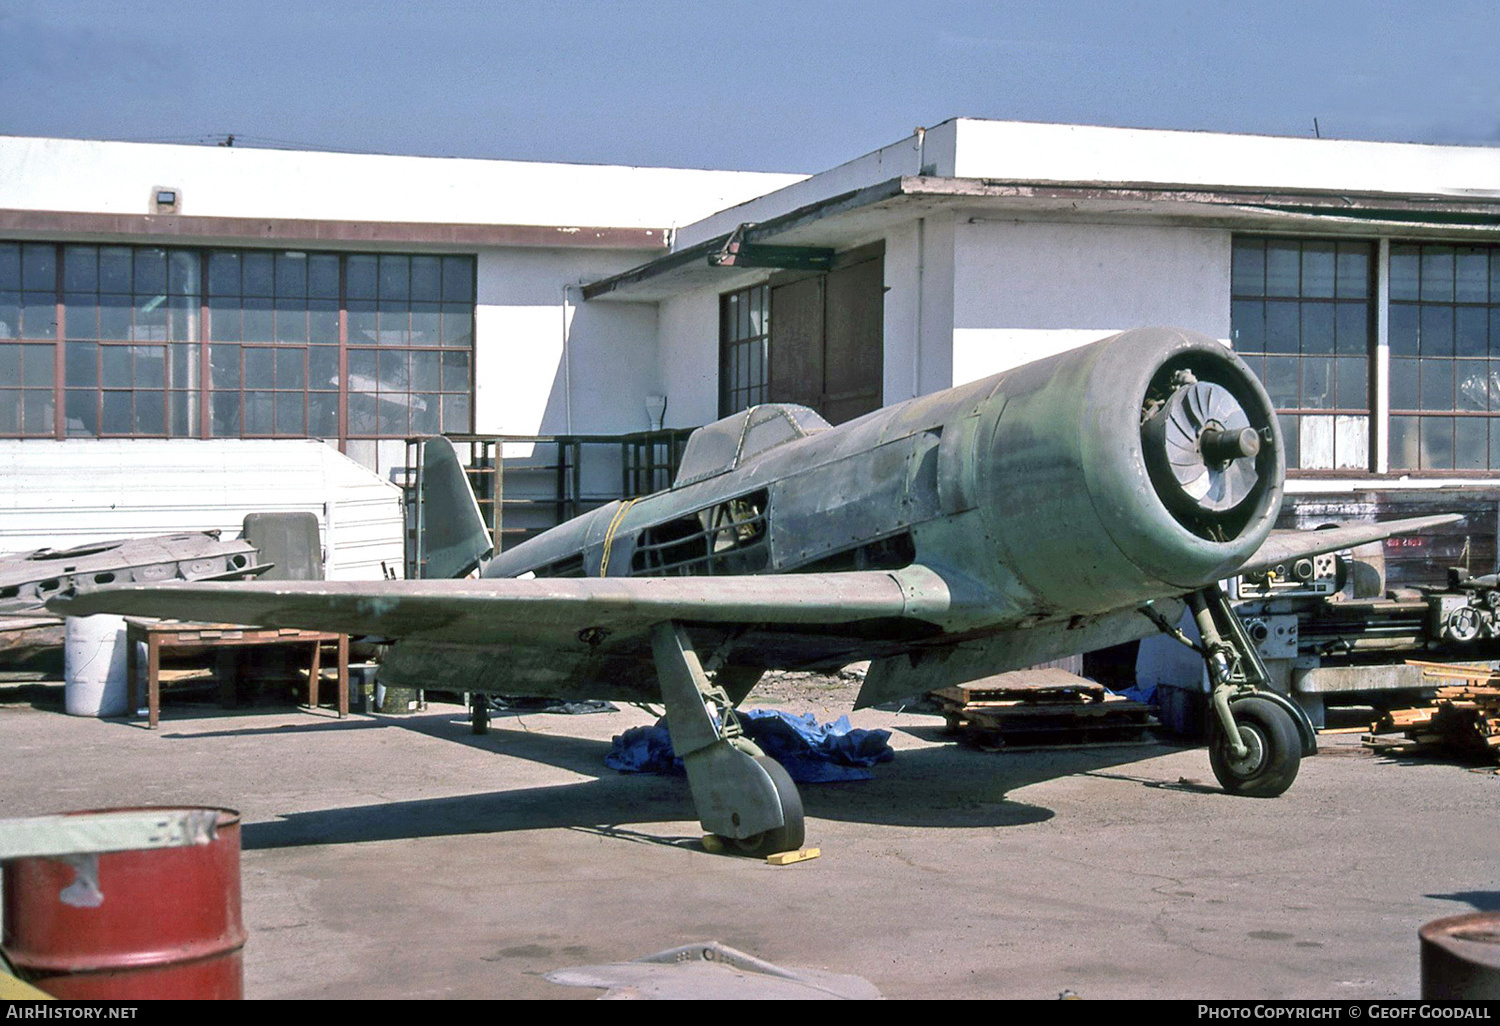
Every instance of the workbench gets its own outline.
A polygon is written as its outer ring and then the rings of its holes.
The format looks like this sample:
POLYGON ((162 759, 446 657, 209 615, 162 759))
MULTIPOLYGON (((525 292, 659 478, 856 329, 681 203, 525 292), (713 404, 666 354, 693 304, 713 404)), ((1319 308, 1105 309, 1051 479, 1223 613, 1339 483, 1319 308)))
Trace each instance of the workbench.
MULTIPOLYGON (((304 644, 311 646, 308 704, 312 709, 318 708, 322 649, 324 644, 336 644, 338 715, 342 718, 348 714, 348 634, 281 628, 256 628, 233 625, 178 622, 126 617, 127 675, 131 715, 140 708, 138 650, 142 644, 145 649, 145 685, 149 727, 154 730, 159 724, 161 654, 165 652, 199 652, 278 645, 304 644)), ((221 704, 234 705, 236 683, 221 659, 219 673, 221 704)))

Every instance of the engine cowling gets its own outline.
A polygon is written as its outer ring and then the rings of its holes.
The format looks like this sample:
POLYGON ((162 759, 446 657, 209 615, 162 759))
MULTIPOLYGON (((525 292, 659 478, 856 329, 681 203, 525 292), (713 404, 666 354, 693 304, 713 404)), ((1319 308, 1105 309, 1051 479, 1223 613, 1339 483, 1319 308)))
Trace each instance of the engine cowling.
POLYGON ((1249 369, 1225 346, 1208 336, 1173 328, 1143 327, 1002 374, 989 401, 994 431, 977 439, 976 484, 1001 586, 1017 600, 1028 594, 1035 611, 1110 609, 1153 593, 1182 593, 1223 577, 1249 558, 1264 542, 1280 508, 1285 463, 1280 432, 1269 397, 1249 369))

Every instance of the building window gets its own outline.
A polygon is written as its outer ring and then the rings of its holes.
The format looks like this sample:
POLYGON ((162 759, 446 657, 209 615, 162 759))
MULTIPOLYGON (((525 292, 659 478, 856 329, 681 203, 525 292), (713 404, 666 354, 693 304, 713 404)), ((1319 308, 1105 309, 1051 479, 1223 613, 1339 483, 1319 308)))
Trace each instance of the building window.
POLYGON ((1393 244, 1390 251, 1389 312, 1390 379, 1390 470, 1477 470, 1500 469, 1500 247, 1393 244))
POLYGON ((720 416, 726 416, 768 400, 769 374, 770 297, 768 285, 759 285, 721 296, 720 319, 720 416))
POLYGON ((473 257, 24 243, 0 243, 0 437, 313 437, 347 441, 471 430, 474 297, 473 257))
POLYGON ((1232 329, 1234 348, 1260 378, 1279 414, 1285 440, 1288 469, 1370 469, 1371 459, 1371 355, 1374 343, 1373 243, 1341 241, 1235 238, 1232 261, 1232 329))

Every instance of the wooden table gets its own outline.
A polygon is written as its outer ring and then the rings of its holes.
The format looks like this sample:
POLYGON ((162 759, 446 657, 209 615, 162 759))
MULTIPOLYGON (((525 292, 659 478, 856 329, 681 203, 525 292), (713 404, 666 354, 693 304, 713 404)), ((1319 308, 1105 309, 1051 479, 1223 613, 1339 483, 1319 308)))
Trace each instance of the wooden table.
MULTIPOLYGON (((273 645, 306 644, 311 646, 308 705, 314 709, 318 708, 322 646, 326 643, 337 644, 338 716, 348 715, 348 634, 281 628, 256 628, 233 625, 151 620, 126 617, 127 673, 131 715, 140 707, 138 688, 138 643, 144 643, 146 651, 145 679, 149 727, 155 730, 159 723, 160 687, 160 658, 162 652, 231 649, 273 645)), ((221 697, 233 697, 233 683, 225 681, 222 667, 220 673, 221 697)))

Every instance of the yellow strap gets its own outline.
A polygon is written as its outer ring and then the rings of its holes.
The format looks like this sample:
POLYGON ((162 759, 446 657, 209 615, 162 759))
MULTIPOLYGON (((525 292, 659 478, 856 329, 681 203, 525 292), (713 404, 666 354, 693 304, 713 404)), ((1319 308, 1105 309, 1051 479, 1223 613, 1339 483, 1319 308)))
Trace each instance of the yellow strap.
POLYGON ((626 512, 637 501, 635 497, 624 502, 613 516, 607 530, 603 546, 600 573, 601 578, 607 576, 614 538, 617 530, 626 512))

